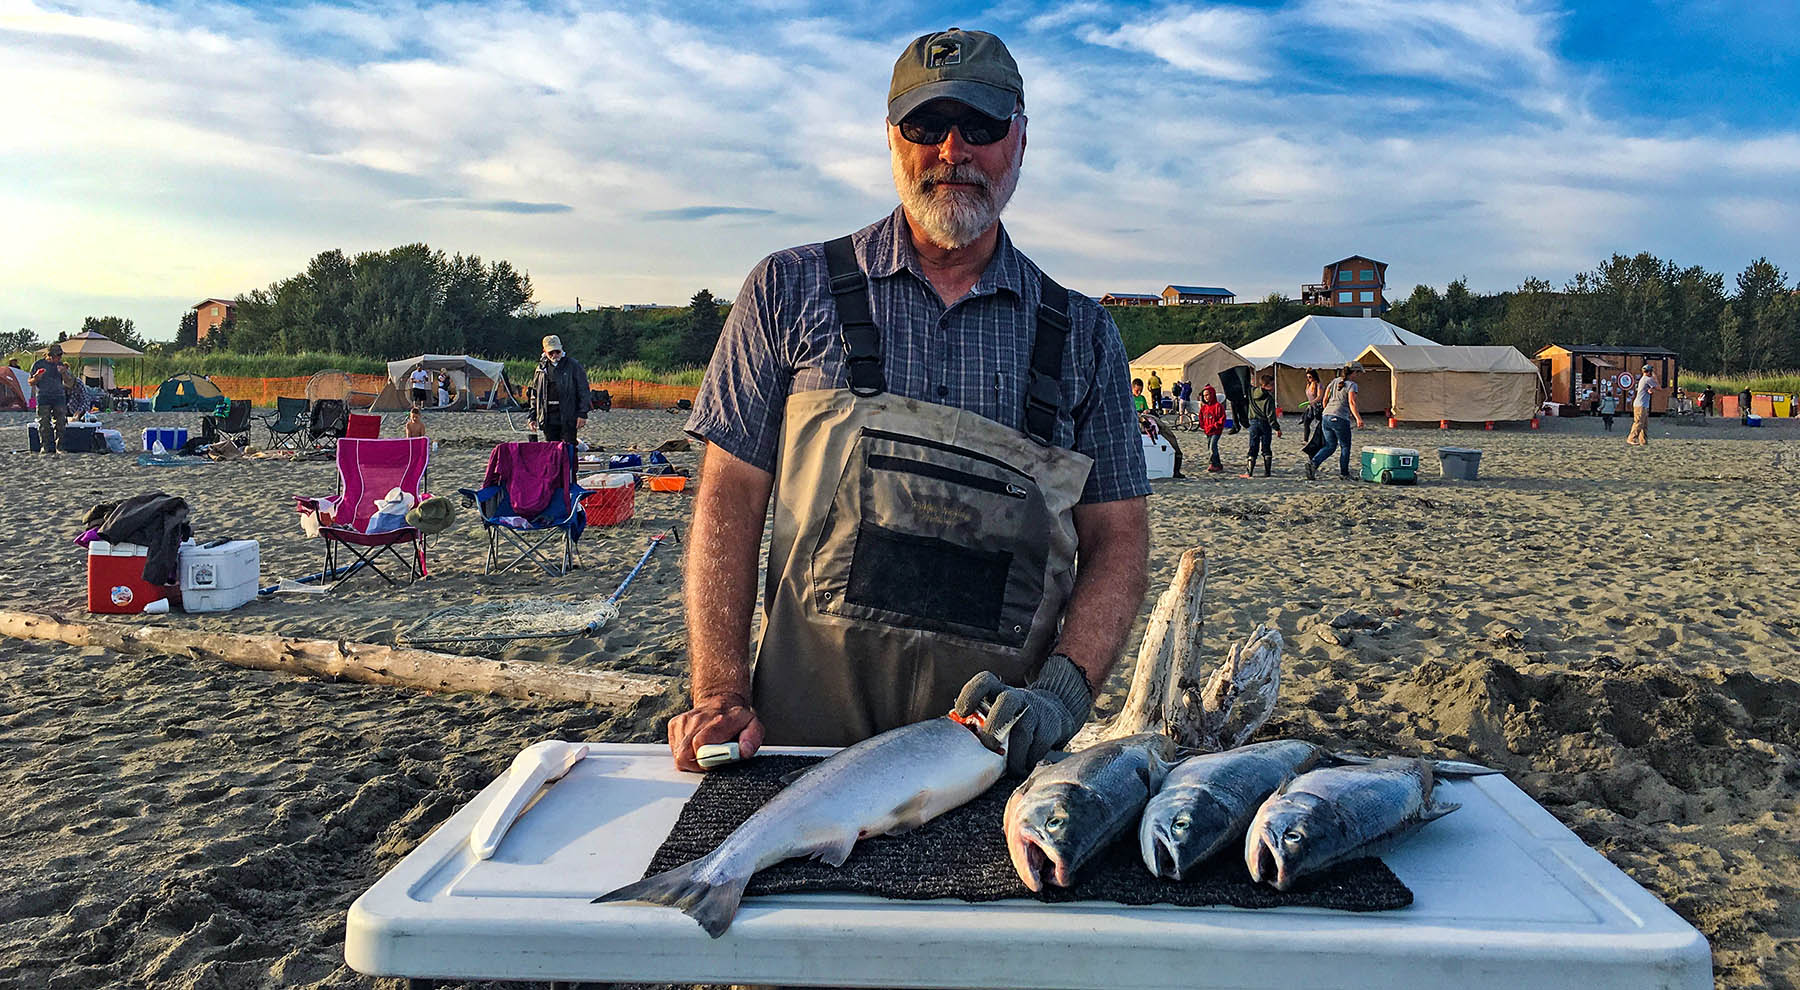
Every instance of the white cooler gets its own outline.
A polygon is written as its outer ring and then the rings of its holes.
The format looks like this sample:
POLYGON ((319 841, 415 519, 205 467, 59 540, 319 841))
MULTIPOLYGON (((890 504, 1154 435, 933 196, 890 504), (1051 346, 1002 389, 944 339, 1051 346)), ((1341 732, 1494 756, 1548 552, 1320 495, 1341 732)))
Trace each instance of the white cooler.
POLYGON ((1174 472, 1174 451, 1167 439, 1160 437, 1153 441, 1146 433, 1141 435, 1148 479, 1171 478, 1174 472))
POLYGON ((185 544, 180 551, 179 572, 183 609, 188 612, 218 612, 236 608, 254 599, 257 595, 260 573, 260 548, 256 540, 232 540, 199 545, 185 544))

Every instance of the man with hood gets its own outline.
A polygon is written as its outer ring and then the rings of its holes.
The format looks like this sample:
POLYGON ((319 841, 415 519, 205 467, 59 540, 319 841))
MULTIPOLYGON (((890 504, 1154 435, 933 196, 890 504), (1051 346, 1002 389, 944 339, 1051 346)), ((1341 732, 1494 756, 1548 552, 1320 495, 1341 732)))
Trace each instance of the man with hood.
POLYGON ((534 429, 541 429, 546 440, 575 442, 579 430, 585 425, 590 406, 589 383, 584 369, 574 358, 566 353, 558 335, 548 335, 542 339, 543 355, 536 369, 532 384, 532 417, 529 425, 534 429))

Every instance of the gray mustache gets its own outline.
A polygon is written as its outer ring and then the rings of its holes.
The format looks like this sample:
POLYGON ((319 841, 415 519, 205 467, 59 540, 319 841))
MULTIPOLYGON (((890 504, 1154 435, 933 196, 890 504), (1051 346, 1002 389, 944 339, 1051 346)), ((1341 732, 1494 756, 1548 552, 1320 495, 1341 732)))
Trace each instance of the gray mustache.
POLYGON ((925 170, 919 175, 918 186, 923 191, 929 191, 936 185, 950 182, 974 184, 985 193, 991 191, 991 184, 987 177, 973 168, 952 166, 940 166, 925 170))

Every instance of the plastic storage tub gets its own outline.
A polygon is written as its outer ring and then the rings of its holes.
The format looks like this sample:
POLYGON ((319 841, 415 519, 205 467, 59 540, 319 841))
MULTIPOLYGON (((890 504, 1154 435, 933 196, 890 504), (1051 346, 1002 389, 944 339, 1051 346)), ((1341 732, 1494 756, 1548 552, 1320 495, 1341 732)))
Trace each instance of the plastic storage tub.
POLYGON ((1154 479, 1172 477, 1174 472, 1174 451, 1167 439, 1160 437, 1153 441, 1147 434, 1141 435, 1147 474, 1147 478, 1154 479))
POLYGON ((1449 480, 1474 481, 1477 477, 1482 451, 1478 449, 1451 447, 1439 447, 1437 451, 1442 477, 1449 480))
POLYGON ((1383 447, 1364 447, 1361 452, 1361 480, 1389 484, 1415 484, 1417 479, 1418 450, 1408 448, 1383 447))
MULTIPOLYGON (((106 452, 107 448, 104 439, 98 431, 97 423, 67 422, 62 434, 62 442, 58 447, 59 451, 66 453, 106 452)), ((33 422, 28 425, 28 444, 31 452, 36 453, 43 449, 42 441, 37 423, 33 422)))
POLYGON ((618 525, 630 519, 633 512, 635 496, 635 486, 630 483, 604 486, 583 496, 582 503, 588 524, 600 526, 618 525))
POLYGON ((181 427, 161 427, 157 428, 147 428, 142 431, 143 451, 152 451, 156 443, 160 442, 166 451, 173 453, 179 450, 189 439, 188 429, 181 427))
POLYGON ((147 546, 127 543, 112 543, 96 540, 88 544, 88 583, 87 608, 90 613, 121 614, 140 614, 153 602, 168 600, 172 605, 181 601, 179 586, 157 586, 144 581, 142 575, 147 555, 147 546))
POLYGON ((180 551, 179 572, 183 609, 188 612, 218 612, 236 608, 256 598, 260 578, 260 549, 256 540, 233 540, 198 545, 184 544, 180 551))

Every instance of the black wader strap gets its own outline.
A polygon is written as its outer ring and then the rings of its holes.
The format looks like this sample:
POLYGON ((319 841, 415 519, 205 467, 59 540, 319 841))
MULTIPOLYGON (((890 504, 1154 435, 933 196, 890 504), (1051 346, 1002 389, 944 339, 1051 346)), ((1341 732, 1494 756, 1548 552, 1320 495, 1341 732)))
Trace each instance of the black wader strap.
POLYGON ((1041 275, 1040 302, 1036 316, 1036 331, 1026 392, 1023 422, 1025 432, 1037 443, 1047 446, 1052 443, 1062 402, 1061 373, 1066 342, 1071 326, 1067 313, 1069 292, 1046 275, 1041 275))
POLYGON ((830 291, 833 296, 840 323, 850 390, 856 395, 867 398, 885 392, 880 330, 874 322, 868 296, 868 281, 857 262, 851 237, 845 236, 823 243, 828 269, 830 291))

